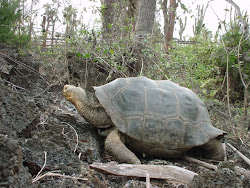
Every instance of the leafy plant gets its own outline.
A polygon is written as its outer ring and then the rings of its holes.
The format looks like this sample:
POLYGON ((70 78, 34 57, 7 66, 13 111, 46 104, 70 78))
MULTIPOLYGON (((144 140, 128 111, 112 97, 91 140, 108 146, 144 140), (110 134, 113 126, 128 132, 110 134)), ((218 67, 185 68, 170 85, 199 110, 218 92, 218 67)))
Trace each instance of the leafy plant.
POLYGON ((20 13, 19 6, 20 0, 2 0, 0 4, 0 42, 1 42, 9 44, 19 45, 27 43, 28 37, 24 28, 19 28, 19 34, 17 34, 17 24, 21 16, 21 11, 20 13), (21 33, 22 31, 22 35, 21 33))
MULTIPOLYGON (((191 87, 194 85, 202 85, 208 87, 210 87, 208 83, 213 83, 206 81, 212 78, 216 80, 221 80, 219 79, 220 73, 220 68, 216 65, 216 61, 215 57, 217 53, 218 45, 210 40, 206 40, 198 35, 192 39, 195 43, 191 45, 179 45, 178 43, 174 43, 171 52, 171 59, 175 68, 180 70, 179 78, 181 82, 186 81, 184 83, 187 87, 191 87)), ((217 84, 214 81, 213 84, 217 84)))

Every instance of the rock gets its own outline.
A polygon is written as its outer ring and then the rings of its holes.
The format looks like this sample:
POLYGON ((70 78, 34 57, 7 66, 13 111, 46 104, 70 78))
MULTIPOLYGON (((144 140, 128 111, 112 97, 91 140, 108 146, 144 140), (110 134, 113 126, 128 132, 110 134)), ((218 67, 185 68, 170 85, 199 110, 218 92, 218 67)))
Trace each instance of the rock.
POLYGON ((242 181, 235 172, 227 168, 222 168, 215 171, 205 170, 201 172, 198 176, 195 176, 192 182, 188 184, 189 187, 196 188, 201 188, 199 187, 206 188, 232 188, 230 187, 239 188, 243 188, 243 183, 242 181))
POLYGON ((16 137, 23 135, 25 137, 29 137, 30 131, 28 131, 38 123, 38 110, 34 102, 34 100, 29 100, 25 96, 20 94, 14 90, 11 89, 3 83, 2 79, 0 77, 0 107, 1 105, 0 112, 0 120, 1 124, 0 131, 1 134, 5 134, 9 136, 16 137))
POLYGON ((103 66, 99 63, 98 62, 98 66, 93 62, 87 59, 84 59, 77 57, 77 55, 73 53, 68 53, 67 56, 68 62, 69 78, 69 82, 68 84, 78 85, 86 89, 86 90, 93 91, 93 86, 103 85, 104 84, 108 83, 108 82, 107 78, 109 73, 108 72, 104 67, 100 67, 103 66))
POLYGON ((0 170, 1 168, 0 175, 0 187, 31 187, 31 175, 28 171, 23 165, 23 155, 22 150, 17 141, 13 139, 7 137, 6 135, 0 134, 0 154, 1 152, 0 159, 0 170))
POLYGON ((0 65, 1 63, 0 70, 0 74, 4 73, 5 74, 9 74, 10 70, 14 67, 13 66, 9 64, 6 60, 1 57, 0 58, 0 65))
POLYGON ((3 44, 0 43, 0 60, 1 64, 0 73, 1 78, 16 88, 28 91, 29 91, 31 94, 33 90, 42 92, 41 91, 48 87, 48 83, 46 81, 39 72, 40 64, 40 62, 38 61, 29 54, 25 54, 21 55, 15 48, 11 48, 10 46, 3 44))
MULTIPOLYGON (((69 176, 86 177, 83 175, 88 173, 88 164, 94 162, 101 161, 101 154, 99 139, 97 135, 97 130, 93 129, 90 124, 85 124, 84 120, 73 113, 63 110, 62 107, 58 107, 52 106, 46 118, 44 123, 37 125, 37 129, 32 130, 31 133, 32 137, 22 141, 22 145, 24 156, 24 163, 29 169, 30 173, 34 176, 37 174, 43 165, 45 160, 44 155, 44 151, 47 152, 46 165, 43 173, 57 170, 59 174, 64 174, 69 176), (77 141, 77 136, 78 138, 78 144, 77 141)), ((67 185, 71 186, 81 184, 81 182, 74 182, 70 179, 59 178, 55 178, 54 183, 47 181, 40 184, 50 186, 61 183, 65 186, 67 185)))

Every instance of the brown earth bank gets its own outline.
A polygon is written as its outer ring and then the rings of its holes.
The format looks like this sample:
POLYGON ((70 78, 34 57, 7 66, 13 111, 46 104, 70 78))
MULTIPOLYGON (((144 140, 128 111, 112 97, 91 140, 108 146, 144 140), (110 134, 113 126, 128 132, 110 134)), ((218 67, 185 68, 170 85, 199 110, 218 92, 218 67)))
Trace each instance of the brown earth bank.
MULTIPOLYGON (((97 172, 88 166, 94 162, 108 162, 114 159, 103 149, 104 138, 98 135, 98 130, 93 126, 87 123, 83 118, 79 116, 73 105, 72 105, 63 98, 61 91, 64 84, 69 83, 77 82, 77 78, 82 78, 82 76, 74 72, 81 70, 78 67, 74 68, 75 59, 70 56, 64 70, 65 74, 69 68, 69 76, 70 80, 53 83, 45 69, 41 75, 42 63, 33 56, 28 54, 22 55, 14 48, 0 43, 0 155, 0 187, 105 187, 119 188, 136 187, 146 187, 145 178, 136 178, 108 175, 97 172)), ((171 164, 199 173, 189 185, 173 183, 162 180, 151 179, 151 187, 219 187, 249 187, 250 183, 249 176, 240 173, 234 168, 249 169, 249 166, 231 149, 227 147, 227 153, 228 161, 219 163, 212 161, 206 161, 219 166, 217 171, 209 170, 203 167, 178 159, 157 159, 138 155, 143 164, 166 165, 171 164)), ((244 138, 243 142, 228 135, 225 140, 233 145, 247 157, 250 158, 249 141, 249 133, 244 138)), ((91 87, 89 83, 96 85, 106 83, 105 74, 93 68, 90 68, 89 80, 82 83, 89 88, 91 87)), ((221 120, 226 117, 221 117, 217 114, 217 118, 221 120)), ((64 77, 59 74, 54 77, 64 77)), ((83 70, 83 75, 86 75, 83 70)))

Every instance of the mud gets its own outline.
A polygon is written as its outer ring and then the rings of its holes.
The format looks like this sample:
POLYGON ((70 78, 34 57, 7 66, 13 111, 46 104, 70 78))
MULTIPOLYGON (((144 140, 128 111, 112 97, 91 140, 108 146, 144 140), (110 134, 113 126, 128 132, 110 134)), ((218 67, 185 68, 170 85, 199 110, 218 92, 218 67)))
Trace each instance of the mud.
MULTIPOLYGON (((88 166, 94 162, 108 162, 114 159, 103 149, 104 138, 99 136, 96 128, 86 122, 83 118, 79 116, 74 106, 64 100, 61 91, 63 86, 67 81, 55 84, 46 76, 46 72, 40 74, 42 63, 30 55, 20 55, 17 49, 1 44, 0 45, 0 123, 1 121, 0 130, 0 187, 103 187, 101 188, 109 187, 116 188, 145 187, 145 178, 134 178, 105 175, 90 169, 88 166), (48 176, 40 176, 50 172, 55 174, 48 176), (89 180, 80 180, 76 178, 86 178, 89 180)), ((229 149, 227 151, 228 158, 234 162, 230 167, 224 164, 217 172, 180 160, 167 160, 151 158, 139 156, 143 164, 170 164, 189 169, 199 174, 190 185, 177 184, 169 183, 164 180, 151 180, 151 187, 204 187, 205 184, 208 187, 249 187, 249 178, 236 172, 233 166, 239 166, 248 170, 249 168, 246 163, 239 158, 236 153, 229 149)), ((250 157, 249 145, 245 144, 238 140, 229 137, 225 139, 244 153, 247 157, 250 157)), ((85 81, 81 81, 80 85, 85 83, 85 81)), ((78 68, 72 68, 72 70, 78 70, 78 68)), ((86 87, 91 87, 88 83, 86 87)), ((95 85, 100 83, 95 82, 95 85)))

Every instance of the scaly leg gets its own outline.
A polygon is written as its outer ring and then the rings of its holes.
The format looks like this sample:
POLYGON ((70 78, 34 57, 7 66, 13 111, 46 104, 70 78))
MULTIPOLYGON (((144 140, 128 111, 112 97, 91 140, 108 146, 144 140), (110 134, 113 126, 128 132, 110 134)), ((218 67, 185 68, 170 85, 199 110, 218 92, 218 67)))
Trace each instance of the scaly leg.
POLYGON ((140 160, 139 160, 135 154, 128 149, 125 145, 125 140, 117 128, 110 133, 106 139, 105 144, 105 150, 106 150, 119 162, 134 164, 141 164, 140 160))

